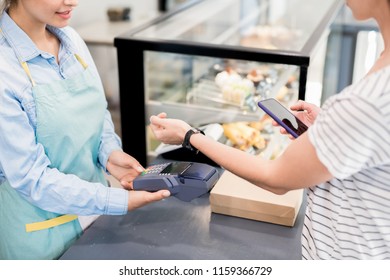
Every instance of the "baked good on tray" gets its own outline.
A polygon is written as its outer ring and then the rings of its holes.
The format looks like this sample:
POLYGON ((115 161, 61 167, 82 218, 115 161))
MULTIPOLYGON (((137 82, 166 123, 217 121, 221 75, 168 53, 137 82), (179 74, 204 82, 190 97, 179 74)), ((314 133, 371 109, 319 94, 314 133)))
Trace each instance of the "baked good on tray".
POLYGON ((226 102, 235 104, 241 106, 243 105, 246 97, 251 94, 255 93, 255 88, 254 83, 250 80, 246 78, 241 77, 237 72, 230 68, 220 72, 216 75, 215 80, 216 85, 220 88, 222 93, 222 97, 226 102))

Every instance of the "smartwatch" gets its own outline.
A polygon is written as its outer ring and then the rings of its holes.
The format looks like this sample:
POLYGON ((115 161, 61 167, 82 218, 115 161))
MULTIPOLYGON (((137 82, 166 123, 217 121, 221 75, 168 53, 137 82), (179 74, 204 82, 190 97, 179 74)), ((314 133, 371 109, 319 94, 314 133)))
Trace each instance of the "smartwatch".
POLYGON ((191 151, 198 153, 199 152, 198 149, 197 149, 191 145, 190 140, 191 136, 194 134, 200 133, 204 135, 205 135, 203 131, 200 130, 195 128, 191 128, 191 129, 186 132, 188 133, 186 133, 183 141, 182 146, 183 147, 190 150, 191 151))

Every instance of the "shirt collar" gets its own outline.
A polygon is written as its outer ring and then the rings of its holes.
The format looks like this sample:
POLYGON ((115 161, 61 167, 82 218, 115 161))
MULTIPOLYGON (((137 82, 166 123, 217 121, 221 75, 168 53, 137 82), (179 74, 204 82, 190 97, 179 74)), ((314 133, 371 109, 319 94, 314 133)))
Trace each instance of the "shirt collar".
MULTIPOLYGON (((21 62, 25 62, 30 60, 38 56, 43 54, 43 52, 37 48, 35 44, 30 38, 12 19, 5 11, 0 17, 0 27, 2 30, 5 38, 10 45, 13 49, 21 62)), ((72 44, 70 39, 67 35, 62 29, 51 26, 47 26, 47 29, 55 35, 60 40, 63 47, 73 53, 74 53, 75 48, 72 44)))

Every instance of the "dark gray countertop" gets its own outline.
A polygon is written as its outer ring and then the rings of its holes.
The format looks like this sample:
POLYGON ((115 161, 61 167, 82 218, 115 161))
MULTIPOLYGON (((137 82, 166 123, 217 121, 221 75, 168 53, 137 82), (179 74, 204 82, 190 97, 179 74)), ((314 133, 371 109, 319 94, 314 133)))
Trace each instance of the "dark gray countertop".
POLYGON ((301 237, 306 199, 304 200, 294 227, 289 227, 224 215, 211 213, 208 194, 187 203, 171 197, 135 210, 123 216, 101 216, 95 222, 71 248, 62 255, 61 259, 90 259, 112 259, 116 260, 129 259, 140 260, 144 259, 169 260, 205 260, 209 259, 222 260, 245 260, 249 259, 256 260, 301 259, 301 237))

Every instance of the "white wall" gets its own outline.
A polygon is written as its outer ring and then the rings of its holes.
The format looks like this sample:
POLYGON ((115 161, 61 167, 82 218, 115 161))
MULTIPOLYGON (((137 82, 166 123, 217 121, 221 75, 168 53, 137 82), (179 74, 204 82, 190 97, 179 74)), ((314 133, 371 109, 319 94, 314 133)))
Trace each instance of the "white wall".
POLYGON ((130 6, 132 9, 132 13, 143 13, 149 10, 157 10, 157 0, 79 0, 79 4, 74 11, 72 19, 70 25, 74 27, 78 27, 91 22, 98 20, 107 19, 106 11, 108 7, 126 7, 130 6))
MULTIPOLYGON (((130 21, 134 18, 138 18, 141 16, 157 10, 157 0, 79 0, 79 4, 74 10, 70 25, 77 30, 86 26, 91 26, 91 23, 100 23, 104 21, 108 21, 108 17, 106 12, 109 7, 131 7, 130 21)), ((93 44, 88 46, 103 82, 107 98, 111 101, 111 104, 119 105, 119 90, 118 71, 116 49, 112 46, 97 45, 93 44)), ((99 24, 96 24, 96 33, 99 32, 99 24)), ((93 29, 88 28, 89 32, 95 32, 93 29)))

